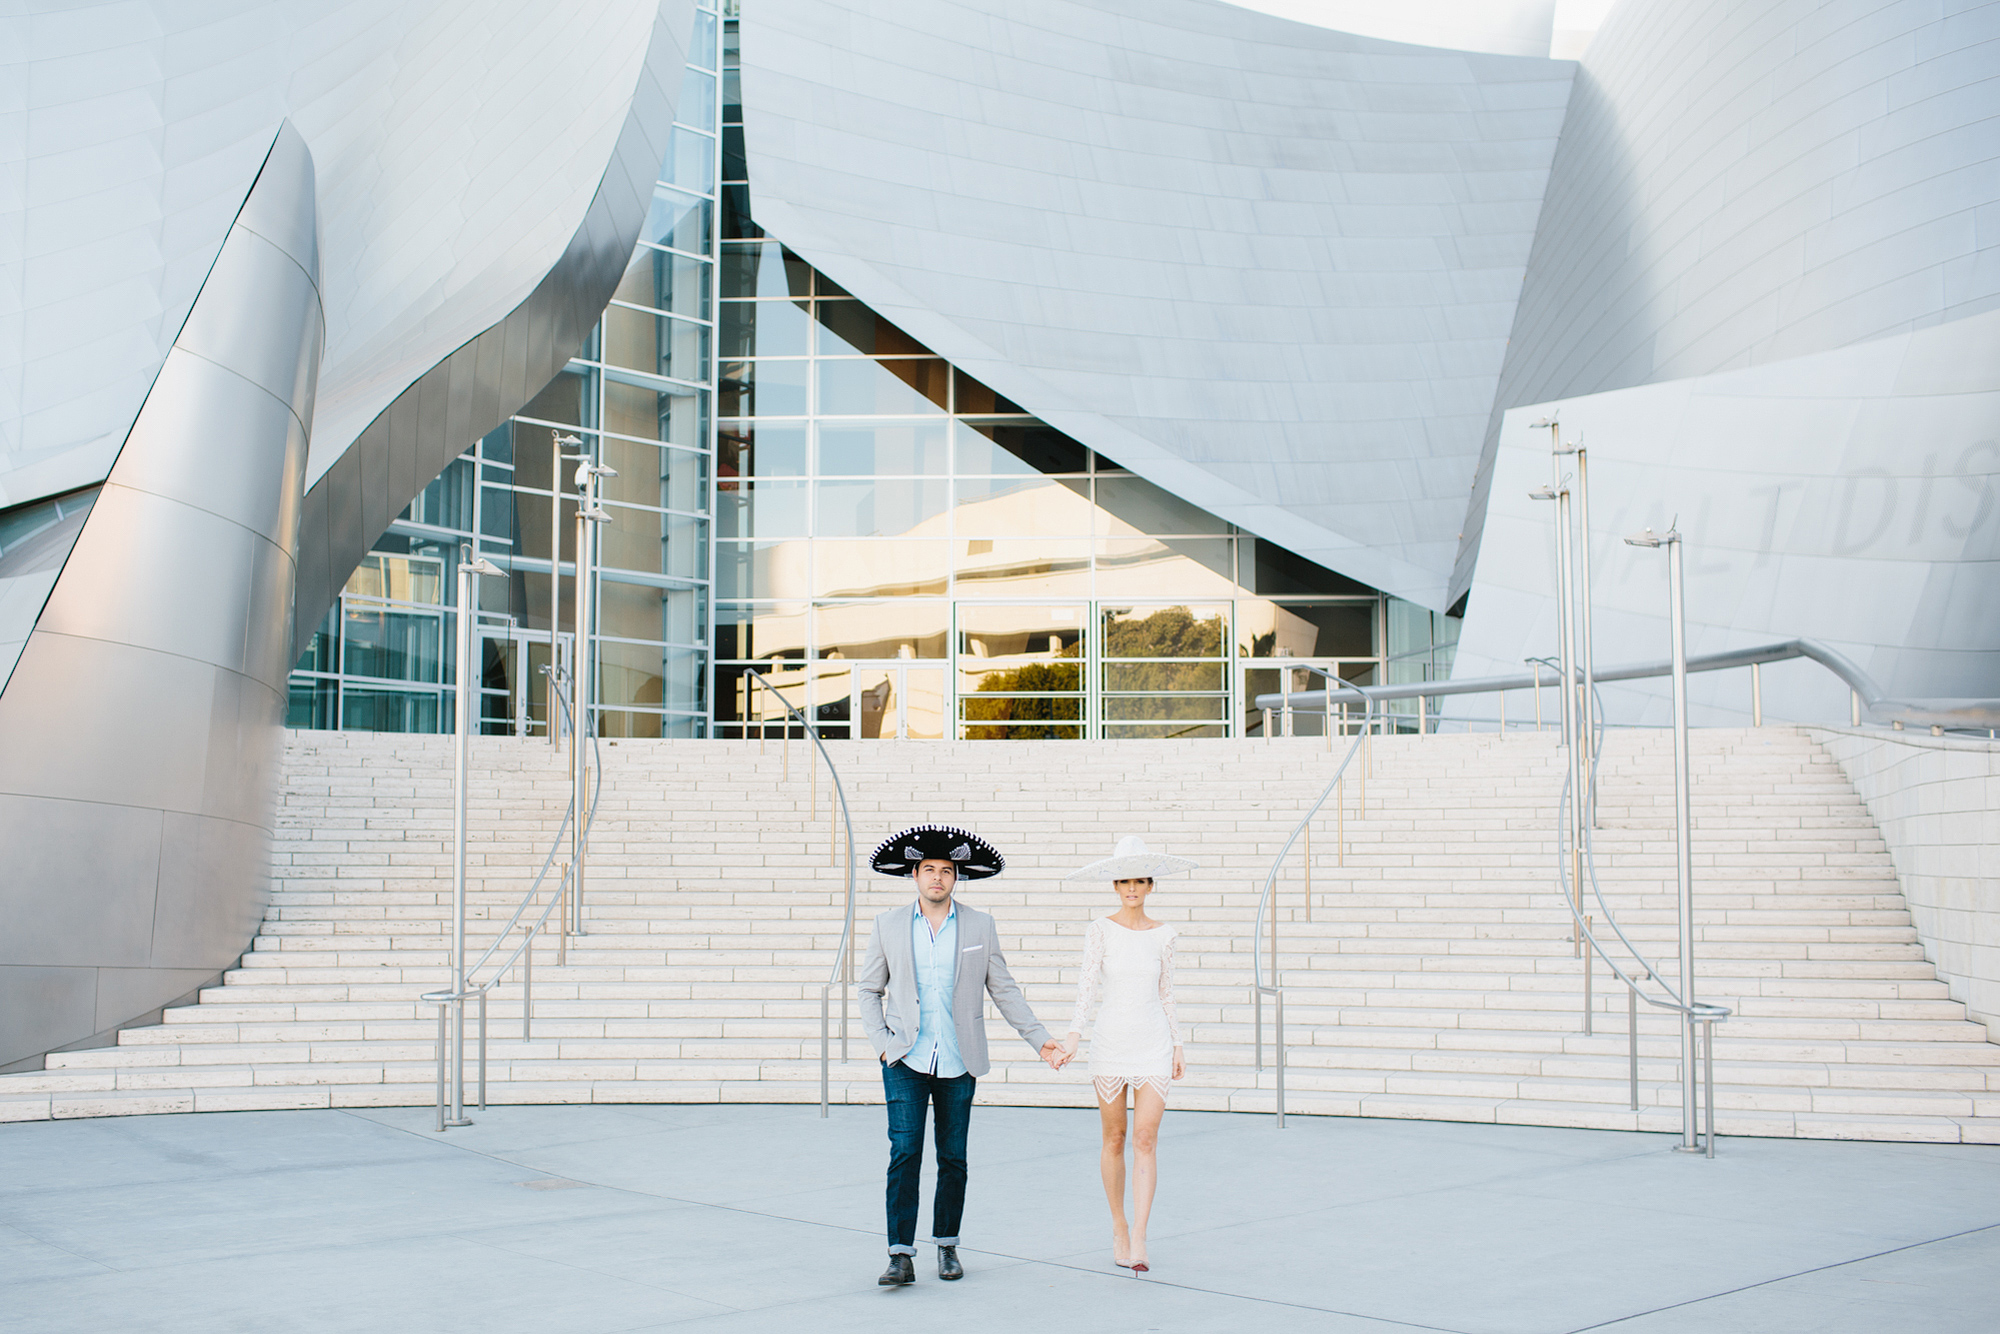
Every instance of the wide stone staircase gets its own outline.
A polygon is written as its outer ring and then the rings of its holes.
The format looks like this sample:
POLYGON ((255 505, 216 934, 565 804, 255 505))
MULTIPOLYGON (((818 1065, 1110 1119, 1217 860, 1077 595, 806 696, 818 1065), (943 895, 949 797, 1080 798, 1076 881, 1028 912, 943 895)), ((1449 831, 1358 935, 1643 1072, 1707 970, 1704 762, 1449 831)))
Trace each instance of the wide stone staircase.
MULTIPOLYGON (((1678 1042, 1674 1016, 1640 1006, 1640 1111, 1629 1110, 1625 990, 1596 965, 1593 1036, 1582 1033, 1584 975, 1555 879, 1555 810, 1563 769, 1553 733, 1377 738, 1365 786, 1356 771, 1313 828, 1309 890, 1300 849, 1278 879, 1279 965, 1286 992, 1289 1112, 1677 1131, 1678 1042)), ((843 887, 825 772, 810 770, 804 742, 609 742, 585 899, 588 935, 537 946, 532 1040, 522 1040, 518 979, 491 1000, 490 1102, 809 1101, 819 1097, 820 990, 836 960, 843 887)), ((1716 1101, 1721 1134, 2000 1142, 2000 1050, 1951 998, 1923 956, 1878 832, 1836 764, 1801 731, 1767 728, 1694 733, 1697 994, 1736 1012, 1716 1033, 1716 1101)), ((271 903, 262 933, 220 986, 109 1047, 50 1055, 45 1072, 0 1076, 0 1119, 426 1103, 434 1097, 436 1012, 416 997, 445 983, 451 878, 450 738, 304 732, 289 737, 271 903)), ((1193 877, 1162 881, 1149 910, 1178 929, 1176 993, 1191 1069, 1173 1100, 1185 1108, 1270 1111, 1274 1098, 1266 1008, 1266 1070, 1252 1061, 1251 957, 1254 908, 1271 860, 1334 767, 1322 740, 833 744, 863 854, 894 827, 927 820, 967 823, 1009 856, 1007 875, 962 888, 965 900, 996 912, 1011 967, 1051 1029, 1067 1028, 1085 922, 1114 908, 1108 889, 1060 879, 1128 831, 1204 863, 1193 877)), ((1599 805, 1597 867, 1608 903, 1638 947, 1674 976, 1672 783, 1667 735, 1633 730, 1608 737, 1599 805)), ((557 828, 569 793, 562 763, 545 744, 494 738, 473 744, 469 889, 475 955, 518 903, 557 828)), ((979 1090, 992 1103, 1090 1106, 1083 1063, 1053 1073, 993 1017, 994 1068, 979 1090)), ((850 1001, 850 1059, 831 1066, 835 1101, 880 1100, 879 1073, 850 1001)), ((857 958, 872 914, 910 900, 909 882, 869 875, 860 863, 857 958)))

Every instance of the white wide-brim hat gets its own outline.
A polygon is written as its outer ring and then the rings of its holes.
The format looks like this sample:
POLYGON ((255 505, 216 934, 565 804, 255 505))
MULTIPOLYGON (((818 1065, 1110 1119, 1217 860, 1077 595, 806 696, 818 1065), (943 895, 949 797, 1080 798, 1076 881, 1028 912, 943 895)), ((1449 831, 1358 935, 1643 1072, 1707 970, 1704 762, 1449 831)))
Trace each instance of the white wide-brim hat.
POLYGON ((1183 873, 1197 869, 1199 864, 1193 860, 1148 850, 1143 839, 1135 835, 1127 835, 1119 838, 1110 857, 1089 864, 1064 877, 1070 880, 1116 880, 1149 878, 1183 873))

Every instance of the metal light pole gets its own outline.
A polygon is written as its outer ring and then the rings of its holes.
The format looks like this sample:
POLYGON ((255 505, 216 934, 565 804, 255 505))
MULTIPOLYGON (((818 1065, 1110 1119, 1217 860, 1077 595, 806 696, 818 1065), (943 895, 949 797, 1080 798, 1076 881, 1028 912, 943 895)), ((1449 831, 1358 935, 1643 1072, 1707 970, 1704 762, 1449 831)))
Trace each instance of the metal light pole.
MULTIPOLYGON (((1681 1151, 1699 1152, 1696 1140, 1694 969, 1692 937, 1691 818, 1684 620, 1682 537, 1675 528, 1660 536, 1649 528, 1639 535, 1624 539, 1630 545, 1649 548, 1669 547, 1669 588, 1675 783, 1678 936, 1681 998, 1687 1008, 1682 1017, 1681 1046, 1683 1133, 1681 1151)), ((1712 1154, 1713 1128, 1711 1120, 1708 1137, 1712 1154)))
POLYGON ((572 675, 574 736, 572 751, 572 798, 575 815, 572 821, 572 932, 584 935, 583 913, 588 817, 588 738, 595 735, 594 713, 591 704, 595 688, 592 647, 597 555, 596 525, 612 520, 598 502, 601 478, 618 475, 614 469, 592 463, 584 456, 573 475, 579 496, 576 523, 575 599, 576 642, 575 669, 572 675))
MULTIPOLYGON (((477 576, 503 574, 494 564, 482 558, 458 563, 455 716, 453 929, 451 956, 451 984, 453 1015, 451 1041, 451 1126, 470 1124, 464 1115, 464 1015, 468 780, 470 734, 475 725, 477 692, 474 682, 477 576)), ((470 546, 462 548, 462 555, 470 555, 470 546)))
MULTIPOLYGON (((1571 585, 1569 494, 1566 479, 1559 479, 1559 487, 1544 487, 1530 494, 1531 499, 1556 501, 1556 575, 1558 611, 1558 655, 1559 659, 1562 745, 1569 768, 1573 812, 1581 809, 1579 774, 1578 716, 1574 707, 1573 634, 1573 600, 1571 585)), ((1578 819, 1571 818, 1567 832, 1568 844, 1563 852, 1570 864, 1570 890, 1581 911, 1581 839, 1578 819)), ((1580 954, 1583 947, 1581 931, 1572 920, 1572 947, 1580 954)))
POLYGON ((1599 720, 1594 688, 1594 665, 1591 623, 1592 600, 1591 589, 1590 534, 1588 511, 1587 452, 1579 440, 1566 447, 1557 441, 1557 422, 1551 420, 1545 423, 1551 430, 1553 454, 1558 457, 1573 454, 1576 460, 1577 534, 1574 554, 1576 569, 1579 626, 1577 656, 1581 677, 1578 684, 1580 728, 1585 758, 1583 766, 1584 796, 1580 809, 1595 828, 1595 766, 1598 742, 1596 727, 1599 720))
MULTIPOLYGON (((556 664, 560 619, 560 574, 562 539, 562 498, 560 480, 563 462, 585 460, 580 437, 551 429, 551 524, 550 634, 549 661, 556 664), (574 455, 564 455, 566 447, 577 447, 580 451, 574 455)), ((558 709, 552 697, 546 705, 548 735, 552 747, 560 748, 558 709)))

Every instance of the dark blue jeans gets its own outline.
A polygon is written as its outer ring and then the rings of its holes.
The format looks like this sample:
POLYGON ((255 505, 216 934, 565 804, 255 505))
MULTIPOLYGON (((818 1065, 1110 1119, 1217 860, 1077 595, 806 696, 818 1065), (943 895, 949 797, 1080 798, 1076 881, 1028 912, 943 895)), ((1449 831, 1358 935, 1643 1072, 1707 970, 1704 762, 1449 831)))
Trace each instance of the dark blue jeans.
POLYGON ((934 1242, 941 1245, 957 1245, 967 1182, 966 1144, 976 1079, 969 1074, 947 1079, 916 1071, 896 1062, 883 1065, 891 1151, 885 1191, 889 1252, 914 1255, 927 1103, 934 1107, 938 1172, 932 1213, 934 1242))

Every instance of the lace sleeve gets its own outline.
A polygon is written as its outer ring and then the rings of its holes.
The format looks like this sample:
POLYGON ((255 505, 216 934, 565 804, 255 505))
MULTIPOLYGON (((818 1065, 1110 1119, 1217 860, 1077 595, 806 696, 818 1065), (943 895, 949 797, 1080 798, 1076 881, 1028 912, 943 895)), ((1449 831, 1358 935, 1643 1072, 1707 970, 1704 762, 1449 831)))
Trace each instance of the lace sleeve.
POLYGON ((1068 1031, 1082 1034, 1091 1011, 1096 1004, 1101 984, 1105 953, 1104 934, 1099 923, 1094 920, 1087 926, 1084 958, 1078 982, 1077 1002, 1068 1031))
POLYGON ((1171 1044, 1177 1048, 1184 1046, 1181 1029, 1178 1023, 1172 988, 1172 980, 1174 961, 1174 935, 1171 928, 1163 928, 1165 935, 1162 945, 1159 987, 1160 999, 1171 1037, 1171 1044))

